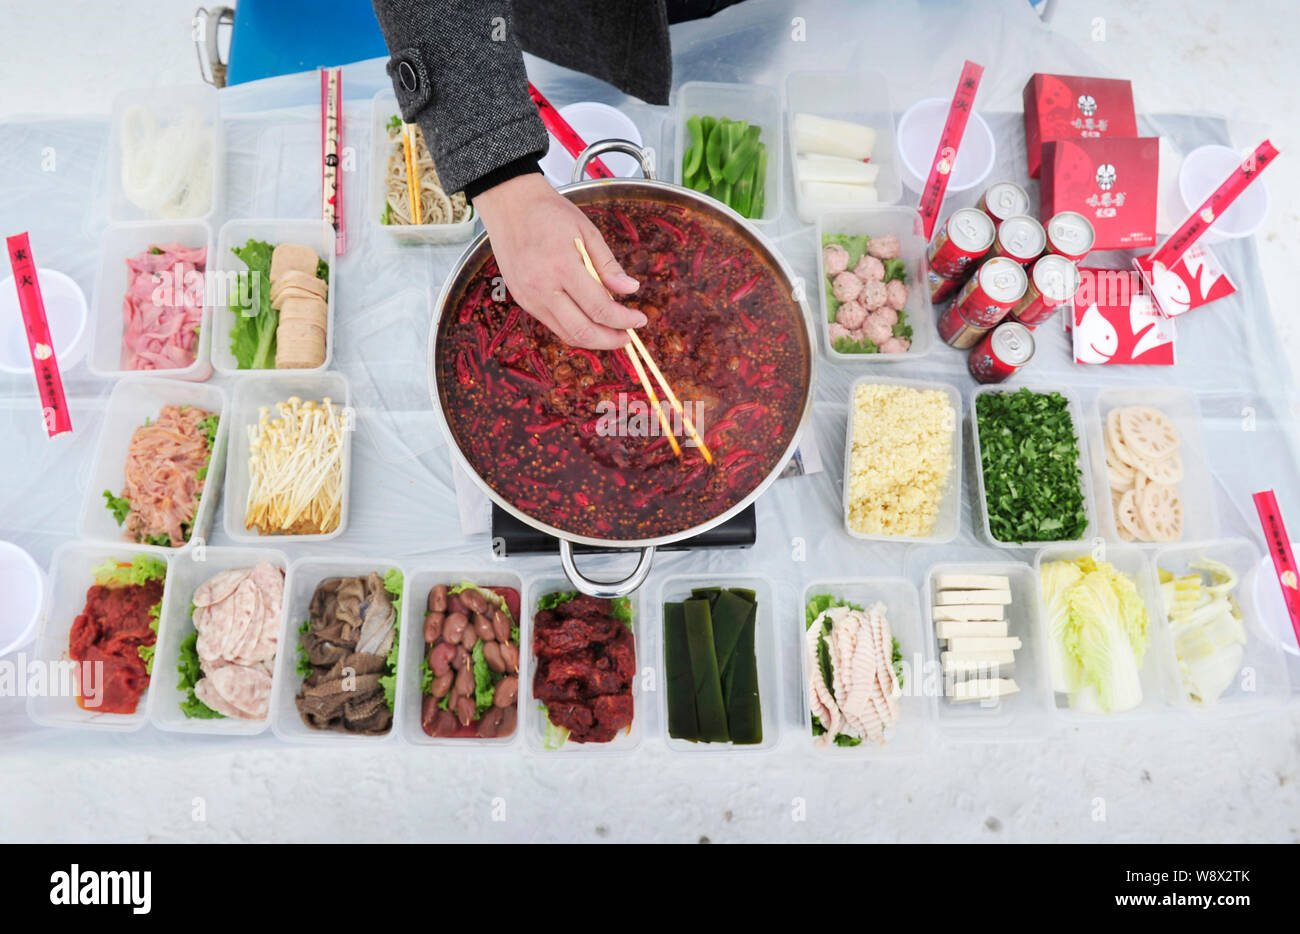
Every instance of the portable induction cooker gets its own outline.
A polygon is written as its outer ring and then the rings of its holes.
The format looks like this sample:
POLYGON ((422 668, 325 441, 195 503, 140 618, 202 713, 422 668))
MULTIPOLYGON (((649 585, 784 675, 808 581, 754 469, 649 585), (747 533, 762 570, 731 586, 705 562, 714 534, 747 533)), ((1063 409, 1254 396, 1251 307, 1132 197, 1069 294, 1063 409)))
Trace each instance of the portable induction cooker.
MULTIPOLYGON (((695 536, 659 547, 660 552, 723 548, 748 548, 756 543, 756 507, 752 504, 726 521, 709 528, 695 536)), ((503 550, 499 557, 524 554, 555 553, 559 552, 559 539, 520 520, 501 509, 494 503, 492 507, 492 542, 502 542, 503 550)), ((593 553, 610 552, 614 549, 576 543, 573 550, 578 553, 593 553)))

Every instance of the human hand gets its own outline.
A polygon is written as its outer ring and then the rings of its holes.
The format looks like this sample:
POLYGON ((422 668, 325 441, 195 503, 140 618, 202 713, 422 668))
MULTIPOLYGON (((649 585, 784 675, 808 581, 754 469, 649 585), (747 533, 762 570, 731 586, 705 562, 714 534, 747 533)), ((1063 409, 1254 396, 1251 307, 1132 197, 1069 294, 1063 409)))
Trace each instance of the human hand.
POLYGON ((606 293, 630 294, 640 286, 636 280, 625 274, 598 231, 577 206, 556 192, 541 174, 535 173, 514 177, 481 193, 473 202, 484 223, 499 268, 514 301, 572 346, 594 349, 619 349, 629 341, 624 329, 643 326, 647 319, 637 310, 620 305, 606 293), (601 279, 600 284, 590 276, 573 241, 580 236, 601 279))

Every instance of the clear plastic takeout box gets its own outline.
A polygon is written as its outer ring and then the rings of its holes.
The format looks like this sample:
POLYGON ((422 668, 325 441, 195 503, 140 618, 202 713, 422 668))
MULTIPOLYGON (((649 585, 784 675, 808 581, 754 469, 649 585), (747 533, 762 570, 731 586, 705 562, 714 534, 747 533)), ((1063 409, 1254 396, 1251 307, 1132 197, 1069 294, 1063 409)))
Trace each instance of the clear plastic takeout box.
POLYGON ((481 749, 502 749, 516 746, 523 731, 525 685, 531 675, 531 656, 527 649, 529 614, 525 612, 523 582, 518 574, 498 568, 455 565, 439 569, 421 569, 410 574, 405 581, 402 629, 404 640, 400 650, 399 680, 403 683, 402 738, 413 745, 481 749), (520 630, 520 650, 518 707, 515 731, 508 737, 483 738, 477 737, 431 737, 423 730, 421 712, 424 696, 421 691, 422 660, 427 653, 423 632, 429 594, 436 585, 454 585, 469 582, 485 588, 499 587, 516 589, 520 598, 520 619, 516 620, 520 630))
MULTIPOLYGON (((198 219, 210 221, 220 213, 223 190, 225 145, 220 109, 220 97, 216 88, 206 84, 189 84, 121 90, 114 99, 110 115, 108 149, 109 220, 113 223, 124 221, 198 219), (210 164, 210 177, 203 182, 211 186, 211 197, 206 209, 167 218, 140 208, 129 199, 122 180, 123 164, 123 142, 132 130, 123 120, 137 106, 152 112, 160 127, 175 125, 191 113, 197 117, 206 132, 211 133, 212 144, 210 164)), ((174 170, 174 166, 165 163, 166 170, 174 170)))
POLYGON ((1143 699, 1139 705, 1128 710, 1111 713, 1084 712, 1070 708, 1068 695, 1053 690, 1053 712, 1057 719, 1071 723, 1103 723, 1142 720, 1170 714, 1176 690, 1168 664, 1168 632, 1153 571, 1144 550, 1128 545, 1116 545, 1097 541, 1090 545, 1086 543, 1059 543, 1041 549, 1035 558, 1034 569, 1038 582, 1038 637, 1048 659, 1049 685, 1051 665, 1052 626, 1041 578, 1043 566, 1054 561, 1087 557, 1106 562, 1133 580, 1148 614, 1148 641, 1139 673, 1143 699))
MULTIPOLYGON (((1216 538, 1218 526, 1214 492, 1201 431, 1201 414, 1195 394, 1181 387, 1154 385, 1103 388, 1098 394, 1088 426, 1093 476, 1096 480, 1096 508, 1101 520, 1101 534, 1111 541, 1120 542, 1107 472, 1104 433, 1108 413, 1116 408, 1135 405, 1148 406, 1161 411, 1171 419, 1180 437, 1179 455, 1183 466, 1184 478, 1176 484, 1183 506, 1183 533, 1180 540, 1201 541, 1216 538)), ((1133 541, 1139 547, 1158 547, 1159 543, 1133 541)))
POLYGON ((878 203, 882 205, 898 204, 902 196, 902 186, 896 162, 895 125, 887 78, 877 70, 856 71, 802 71, 790 73, 785 82, 785 100, 789 123, 787 133, 797 215, 805 223, 812 223, 820 213, 837 209, 839 204, 805 200, 797 175, 797 156, 794 120, 796 114, 803 113, 852 122, 870 127, 877 132, 870 163, 880 167, 875 185, 878 203))
MULTIPOLYGON (((207 251, 205 270, 210 269, 214 258, 211 226, 202 220, 126 222, 110 225, 101 238, 99 263, 90 310, 91 338, 88 366, 95 375, 115 379, 132 375, 146 375, 193 381, 206 381, 212 374, 210 355, 212 309, 204 305, 200 321, 195 359, 189 366, 170 369, 148 370, 125 369, 123 341, 124 328, 123 307, 128 285, 127 260, 143 254, 152 247, 176 244, 189 248, 205 247, 207 251)), ((171 281, 170 286, 178 292, 187 286, 184 282, 171 281)), ((203 278, 206 290, 207 274, 203 278)))
POLYGON ((961 513, 962 465, 961 414, 962 403, 960 391, 946 383, 872 376, 862 376, 850 388, 847 412, 844 465, 842 484, 842 506, 844 529, 851 536, 858 539, 889 542, 942 544, 952 541, 959 533, 961 513), (852 461, 855 401, 858 387, 870 385, 897 386, 919 391, 938 391, 947 394, 951 413, 950 429, 952 462, 947 479, 942 490, 939 509, 931 534, 927 536, 891 535, 856 531, 850 525, 850 478, 852 461))
POLYGON ((197 541, 209 538, 223 476, 229 432, 229 408, 224 390, 216 385, 139 376, 124 378, 117 383, 108 399, 104 421, 94 457, 78 523, 79 534, 86 539, 123 543, 123 529, 108 508, 103 493, 106 489, 118 497, 124 490, 126 457, 135 431, 149 420, 156 420, 165 405, 193 406, 218 414, 220 419, 208 466, 204 487, 197 503, 189 540, 183 545, 164 546, 139 544, 145 550, 174 552, 194 547, 197 541))
POLYGON ((210 312, 213 334, 211 342, 212 366, 222 375, 244 378, 253 373, 289 376, 326 372, 331 364, 336 336, 335 315, 338 265, 335 261, 335 236, 333 228, 323 220, 240 219, 227 221, 218 232, 216 258, 210 258, 209 267, 218 277, 210 294, 213 303, 210 312), (229 307, 230 300, 238 294, 238 273, 247 270, 247 265, 230 250, 235 247, 243 247, 250 239, 268 242, 272 248, 285 243, 300 244, 312 248, 329 267, 329 280, 327 292, 327 320, 325 360, 316 368, 277 369, 273 366, 258 370, 240 369, 231 347, 231 335, 236 315, 229 307))
POLYGON ((341 373, 330 371, 314 375, 284 376, 253 375, 236 382, 230 406, 229 425, 231 442, 229 471, 226 480, 223 506, 225 531, 235 542, 273 544, 278 541, 300 543, 329 541, 340 536, 347 527, 349 515, 352 445, 356 415, 351 406, 349 384, 341 373), (328 533, 314 534, 262 533, 244 526, 250 488, 249 461, 250 442, 248 428, 258 423, 260 407, 271 408, 271 417, 276 417, 276 402, 286 402, 292 396, 319 403, 329 396, 335 407, 341 410, 345 421, 342 444, 341 508, 338 527, 328 533))
MULTIPOLYGON (((1204 705, 1190 699, 1182 681, 1167 605, 1161 588, 1159 604, 1161 617, 1169 628, 1166 663, 1177 678, 1175 705, 1198 716, 1235 716, 1277 707, 1289 700, 1291 689, 1286 661, 1276 641, 1265 629, 1255 598, 1261 553, 1251 542, 1241 538, 1227 538, 1218 540, 1181 543, 1164 547, 1152 554, 1151 559, 1158 584, 1158 571, 1163 568, 1177 576, 1195 573, 1188 564, 1206 557, 1226 565, 1237 575, 1238 583, 1231 595, 1239 607, 1247 635, 1241 670, 1233 683, 1214 704, 1204 705)), ((1209 584, 1208 575, 1202 574, 1203 579, 1209 584)))
POLYGON ((782 172, 783 132, 780 94, 777 88, 756 84, 733 84, 699 81, 683 83, 676 91, 674 102, 676 121, 674 140, 674 181, 683 185, 684 156, 691 140, 686 121, 692 116, 726 118, 735 121, 744 121, 761 128, 759 140, 766 148, 767 163, 764 181, 764 209, 761 217, 749 219, 751 223, 764 224, 777 220, 782 214, 784 181, 782 172))
POLYGON ((641 589, 629 595, 638 674, 632 681, 633 719, 631 726, 607 743, 578 743, 568 739, 557 749, 546 749, 544 743, 548 715, 545 704, 534 698, 532 685, 534 658, 532 653, 533 621, 539 599, 546 594, 573 592, 572 584, 564 577, 542 577, 527 582, 520 613, 528 622, 521 630, 527 635, 520 657, 528 656, 526 662, 521 661, 521 670, 526 664, 529 673, 526 684, 522 683, 519 691, 520 723, 526 737, 526 750, 537 755, 574 757, 620 755, 630 753, 640 744, 645 732, 649 706, 641 689, 640 671, 644 669, 646 659, 652 657, 649 640, 642 622, 641 589))
MULTIPOLYGON (((203 546, 189 551, 173 561, 170 569, 166 597, 162 608, 149 695, 149 719, 160 731, 225 735, 257 735, 269 726, 269 716, 260 720, 225 717, 205 719, 188 717, 179 707, 185 696, 178 688, 179 680, 178 664, 180 645, 195 629, 189 609, 199 586, 223 571, 251 568, 257 564, 268 563, 285 573, 289 561, 282 551, 265 548, 203 546)), ((277 635, 283 632, 287 601, 283 601, 275 622, 277 635)))
POLYGON ((797 615, 801 648, 799 652, 801 728, 806 737, 806 748, 831 759, 890 759, 921 754, 929 747, 933 728, 935 695, 942 687, 934 674, 934 660, 930 654, 930 638, 923 625, 916 587, 904 578, 865 578, 813 581, 805 587, 797 615), (874 603, 883 602, 892 637, 898 640, 903 662, 904 677, 899 718, 886 732, 883 745, 865 741, 856 746, 815 745, 811 727, 810 676, 812 660, 808 648, 806 608, 813 596, 829 594, 869 610, 874 603))
MULTIPOLYGON (((393 708, 393 719, 389 730, 381 736, 312 728, 300 716, 295 700, 305 678, 298 671, 300 653, 300 626, 309 619, 310 603, 320 582, 335 577, 364 577, 375 571, 381 578, 392 568, 405 573, 402 565, 393 559, 358 557, 302 557, 292 562, 286 575, 284 620, 278 647, 270 710, 271 731, 281 740, 292 743, 320 745, 350 744, 377 745, 391 742, 403 729, 402 716, 406 690, 401 674, 402 641, 411 635, 398 619, 398 667, 393 708)), ((405 616, 406 604, 404 587, 402 611, 405 616)))
POLYGON ((936 335, 933 310, 926 278, 925 254, 927 246, 920 216, 914 208, 882 205, 878 207, 821 214, 816 218, 817 280, 812 286, 817 292, 816 306, 821 310, 819 328, 825 352, 832 361, 849 364, 897 364, 912 361, 927 354, 933 348, 936 335), (843 353, 835 349, 830 338, 831 319, 827 293, 827 282, 823 256, 823 237, 829 234, 866 235, 873 238, 893 234, 898 237, 901 249, 900 258, 906 263, 908 296, 904 309, 906 323, 912 327, 911 345, 906 352, 897 354, 875 353, 843 353))
POLYGON ((1016 694, 990 702, 979 701, 955 703, 945 695, 937 701, 937 732, 945 740, 951 742, 1010 742, 1042 739, 1051 731, 1053 702, 1046 646, 1039 632, 1039 591, 1035 569, 1022 562, 990 561, 982 562, 934 564, 926 574, 925 612, 930 624, 928 632, 935 658, 941 662, 942 649, 936 634, 934 608, 938 590, 936 578, 943 574, 1000 575, 1008 578, 1013 602, 1005 610, 1008 636, 1021 638, 1021 648, 1016 650, 1013 667, 999 667, 999 676, 1014 679, 1019 690, 1016 694))
MULTIPOLYGON (((68 728, 89 728, 128 731, 139 730, 148 720, 149 689, 140 697, 135 712, 129 715, 94 711, 78 705, 76 694, 80 689, 80 666, 69 659, 69 636, 74 621, 84 610, 89 589, 95 585, 93 569, 107 561, 129 562, 144 553, 169 565, 173 557, 158 550, 123 543, 119 545, 73 541, 61 545, 54 553, 47 581, 44 622, 30 656, 44 668, 47 680, 43 692, 27 695, 27 713, 33 721, 44 726, 68 728)), ((170 579, 164 583, 163 602, 167 599, 170 579)), ((160 620, 158 640, 162 640, 166 634, 160 620)))
POLYGON ((1093 483, 1086 439, 1086 425, 1080 403, 1074 392, 1064 387, 1035 385, 999 385, 977 387, 972 398, 969 419, 972 441, 972 458, 975 470, 976 484, 975 496, 972 501, 972 515, 978 513, 985 541, 997 547, 1008 549, 1033 549, 1055 544, 1085 543, 1099 534, 1096 507, 1093 500, 1093 483), (988 516, 986 486, 980 445, 977 409, 979 399, 984 395, 992 393, 1014 393, 1026 389, 1037 394, 1059 393, 1066 399, 1078 445, 1081 489, 1087 524, 1080 536, 1070 540, 1034 541, 1021 543, 1001 541, 993 535, 988 516))
POLYGON ((369 197, 365 207, 367 229, 382 245, 390 247, 450 244, 468 241, 475 232, 478 217, 472 208, 467 220, 457 223, 412 225, 385 225, 381 221, 387 196, 385 181, 390 152, 387 124, 393 116, 401 117, 395 94, 390 90, 382 90, 372 100, 370 128, 371 133, 369 197))
POLYGON ((780 618, 771 582, 765 577, 738 574, 734 575, 675 575, 665 578, 659 586, 653 619, 657 620, 658 652, 662 665, 663 676, 660 680, 659 717, 663 726, 665 742, 671 751, 685 753, 745 753, 768 751, 780 743, 781 679, 780 661, 777 649, 776 620, 780 618), (665 603, 690 600, 692 589, 708 587, 753 589, 757 606, 755 640, 755 651, 759 684, 759 696, 763 738, 759 744, 747 744, 696 742, 672 737, 668 731, 667 668, 662 611, 665 603))

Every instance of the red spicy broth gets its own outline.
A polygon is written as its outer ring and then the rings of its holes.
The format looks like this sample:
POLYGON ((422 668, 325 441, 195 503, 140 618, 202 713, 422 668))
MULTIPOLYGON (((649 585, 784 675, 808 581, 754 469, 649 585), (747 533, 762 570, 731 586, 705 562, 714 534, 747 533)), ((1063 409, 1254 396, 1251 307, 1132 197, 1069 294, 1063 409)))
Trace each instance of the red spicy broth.
POLYGON ((439 322, 436 363, 443 411, 461 452, 490 487, 523 512, 566 533, 612 540, 636 540, 670 535, 707 522, 741 501, 774 469, 797 431, 809 379, 809 350, 800 306, 786 293, 776 272, 740 234, 710 216, 653 200, 621 199, 583 207, 625 269, 642 284, 624 303, 642 310, 649 323, 637 332, 695 423, 714 459, 710 467, 677 424, 683 457, 675 456, 624 351, 596 352, 570 347, 507 298, 494 301, 492 279, 500 274, 488 253, 439 322))

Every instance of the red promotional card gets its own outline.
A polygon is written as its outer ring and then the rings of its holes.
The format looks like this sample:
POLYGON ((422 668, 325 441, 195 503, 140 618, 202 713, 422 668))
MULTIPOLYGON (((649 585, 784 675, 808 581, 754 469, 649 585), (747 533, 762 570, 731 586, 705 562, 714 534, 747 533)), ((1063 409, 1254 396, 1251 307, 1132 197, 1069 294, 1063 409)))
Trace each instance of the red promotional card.
POLYGON ((1152 276, 1151 254, 1139 257, 1135 261, 1154 297, 1158 311, 1167 317, 1175 317, 1236 292, 1236 288, 1213 253, 1205 246, 1193 246, 1169 269, 1161 266, 1157 274, 1152 276))
POLYGON ((1124 249, 1153 246, 1155 242, 1159 155, 1159 138, 1110 138, 1050 142, 1043 145, 1043 165, 1040 183, 1040 217, 1047 218, 1063 211, 1077 211, 1090 220, 1096 232, 1095 250, 1124 249))
POLYGON ((1042 161, 1042 145, 1052 140, 1091 139, 1106 137, 1136 137, 1137 129, 1131 82, 1123 80, 1038 73, 1032 76, 1023 91, 1027 159, 1030 178, 1038 178, 1042 161))
POLYGON ((1148 293, 1142 289, 1137 275, 1129 271, 1080 268, 1081 284, 1073 302, 1072 329, 1075 363, 1098 365, 1175 365, 1175 322, 1158 312, 1148 293))

